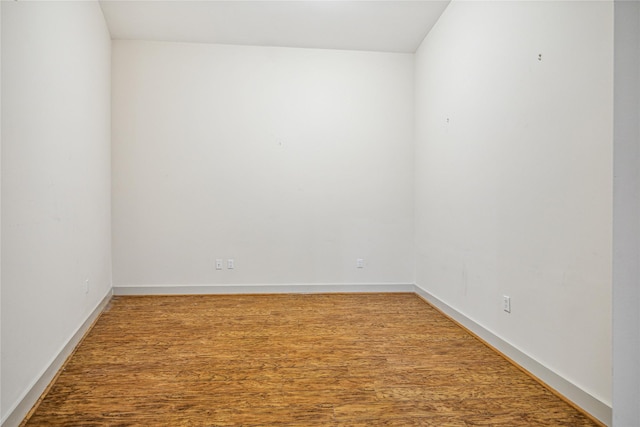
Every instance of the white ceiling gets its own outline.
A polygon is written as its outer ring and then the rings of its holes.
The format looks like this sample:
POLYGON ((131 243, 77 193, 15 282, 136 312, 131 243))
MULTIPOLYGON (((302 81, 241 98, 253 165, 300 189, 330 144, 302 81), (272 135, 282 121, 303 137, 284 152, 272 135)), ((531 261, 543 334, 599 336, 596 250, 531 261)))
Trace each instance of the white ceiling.
POLYGON ((376 1, 359 0, 355 1, 321 0, 257 1, 206 1, 176 0, 168 1, 146 0, 102 0, 101 4, 112 39, 129 39, 186 42, 357 50, 413 53, 445 9, 450 0, 376 1))

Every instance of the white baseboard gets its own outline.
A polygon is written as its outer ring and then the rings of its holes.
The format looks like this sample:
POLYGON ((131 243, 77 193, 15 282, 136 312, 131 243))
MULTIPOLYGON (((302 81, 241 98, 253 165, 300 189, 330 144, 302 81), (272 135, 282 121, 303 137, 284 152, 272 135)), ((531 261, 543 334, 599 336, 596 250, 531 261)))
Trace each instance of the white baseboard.
POLYGON ((111 288, 90 314, 81 326, 79 327, 44 371, 25 393, 15 406, 9 410, 0 423, 2 427, 14 427, 19 426, 25 417, 47 388, 67 359, 109 302, 112 296, 111 288))
POLYGON ((129 286, 113 286, 114 295, 183 295, 206 294, 272 294, 295 293, 344 293, 405 292, 414 292, 414 284, 406 284, 380 283, 378 284, 296 284, 268 285, 264 284, 242 285, 151 285, 129 286))
POLYGON ((601 401, 538 362, 488 330, 448 305, 417 285, 414 285, 414 292, 473 333, 517 364, 525 370, 583 410, 607 426, 612 426, 612 407, 601 401))

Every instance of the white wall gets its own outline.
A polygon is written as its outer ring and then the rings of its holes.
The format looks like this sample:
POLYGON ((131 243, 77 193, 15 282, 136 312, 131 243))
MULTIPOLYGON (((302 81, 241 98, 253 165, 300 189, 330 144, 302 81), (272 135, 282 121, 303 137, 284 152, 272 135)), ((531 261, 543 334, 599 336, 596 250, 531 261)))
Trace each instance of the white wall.
POLYGON ((615 68, 614 189, 614 206, 613 313, 613 421, 615 426, 640 426, 640 319, 640 2, 624 0, 615 2, 615 68))
POLYGON ((2 2, 2 286, 1 329, 2 421, 6 419, 97 305, 111 289, 110 238, 110 40, 98 2, 2 2), (89 278, 89 291, 85 294, 85 281, 89 278))
MULTIPOLYGON (((0 189, 1 187, 1 169, 2 135, 2 119, 1 121, 2 113, 2 83, 1 85, 2 77, 2 57, 1 53, 2 47, 2 3, 0 0, 0 189)), ((2 308, 1 298, 2 292, 2 283, 1 264, 2 266, 1 257, 1 249, 2 245, 0 243, 0 328, 1 330, 2 308)), ((2 229, 1 225, 2 211, 1 204, 2 196, 0 190, 0 241, 1 243, 2 229)), ((2 349, 2 345, 1 334, 0 336, 0 361, 1 359, 2 349)), ((0 409, 1 411, 2 394, 1 385, 0 388, 0 409)), ((0 386, 2 383, 2 373, 0 368, 0 386)), ((0 423, 1 421, 1 414, 0 412, 0 423)))
POLYGON ((113 101, 113 226, 114 286, 151 285, 324 284, 413 283, 413 163, 412 159, 413 55, 321 50, 129 41, 113 41, 113 101), (235 270, 215 271, 215 258, 235 258, 235 270), (365 258, 365 269, 356 269, 356 258, 365 258))
POLYGON ((611 406, 612 143, 613 67, 613 8, 610 2, 475 2, 453 1, 423 43, 416 54, 416 284, 603 403, 611 406), (511 296, 512 311, 509 315, 502 310, 502 295, 511 296))

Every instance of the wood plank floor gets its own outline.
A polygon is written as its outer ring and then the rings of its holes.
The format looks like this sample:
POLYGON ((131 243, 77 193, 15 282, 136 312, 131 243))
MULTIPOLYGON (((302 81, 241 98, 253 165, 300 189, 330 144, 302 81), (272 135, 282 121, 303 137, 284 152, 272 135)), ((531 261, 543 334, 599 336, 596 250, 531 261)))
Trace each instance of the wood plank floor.
POLYGON ((326 294, 316 295, 186 296, 114 297, 24 426, 492 426, 589 426, 598 425, 563 401, 413 294, 326 294))

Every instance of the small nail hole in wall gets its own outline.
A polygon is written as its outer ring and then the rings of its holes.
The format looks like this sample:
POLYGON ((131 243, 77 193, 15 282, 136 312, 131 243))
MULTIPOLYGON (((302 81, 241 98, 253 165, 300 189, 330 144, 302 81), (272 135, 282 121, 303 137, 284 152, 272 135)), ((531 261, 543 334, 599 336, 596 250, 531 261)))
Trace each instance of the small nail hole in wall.
POLYGON ((542 54, 538 54, 538 61, 542 61, 542 54))

